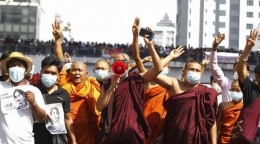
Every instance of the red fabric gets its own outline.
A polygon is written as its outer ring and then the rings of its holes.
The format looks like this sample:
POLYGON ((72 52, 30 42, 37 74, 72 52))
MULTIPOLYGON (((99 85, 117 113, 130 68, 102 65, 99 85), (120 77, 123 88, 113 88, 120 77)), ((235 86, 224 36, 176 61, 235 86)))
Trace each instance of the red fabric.
MULTIPOLYGON (((105 131, 105 128, 108 121, 108 109, 107 107, 102 111, 101 116, 101 125, 100 123, 102 133, 100 137, 96 142, 98 144, 142 144, 146 141, 144 140, 149 137, 150 131, 149 127, 146 121, 143 113, 144 101, 144 89, 143 78, 136 72, 132 73, 130 72, 128 77, 118 86, 114 93, 113 111, 110 130, 107 134, 105 131)), ((108 82, 104 82, 104 87, 106 91, 110 85, 110 81, 108 82)))
POLYGON ((39 73, 35 73, 37 74, 33 74, 31 80, 30 78, 29 82, 31 85, 35 85, 39 83, 41 81, 41 77, 39 73))
POLYGON ((164 104, 164 106, 167 112, 164 128, 164 144, 209 144, 210 142, 209 135, 209 131, 215 123, 216 119, 217 101, 217 93, 214 89, 201 85, 197 86, 199 87, 195 87, 184 92, 183 93, 171 96, 164 104))
POLYGON ((232 132, 232 136, 230 140, 230 144, 251 144, 252 140, 253 141, 258 129, 258 124, 260 120, 260 113, 259 108, 260 102, 260 98, 258 98, 250 105, 244 109, 242 109, 241 113, 236 123, 232 132))

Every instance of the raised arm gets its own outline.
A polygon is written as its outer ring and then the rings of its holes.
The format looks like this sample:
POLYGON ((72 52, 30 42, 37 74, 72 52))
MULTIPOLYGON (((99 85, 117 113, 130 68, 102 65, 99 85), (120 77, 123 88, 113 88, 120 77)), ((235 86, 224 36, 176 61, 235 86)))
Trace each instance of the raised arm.
POLYGON ((53 35, 55 39, 55 43, 54 52, 57 57, 62 61, 63 61, 63 56, 62 47, 61 42, 62 44, 62 33, 61 29, 60 24, 59 22, 55 22, 55 24, 52 24, 53 30, 53 35))
MULTIPOLYGON (((151 56, 148 56, 146 57, 141 60, 143 64, 147 62, 152 62, 151 56)), ((136 69, 137 68, 137 64, 134 62, 130 64, 132 65, 131 66, 130 71, 132 71, 136 69)), ((146 67, 145 70, 147 71, 146 67)))
POLYGON ((138 39, 139 23, 140 21, 138 17, 134 19, 136 20, 135 21, 133 27, 132 25, 133 41, 132 47, 133 53, 133 57, 134 59, 139 72, 141 73, 147 71, 143 64, 143 63, 140 57, 139 46, 138 39))
POLYGON ((207 60, 203 59, 201 64, 202 68, 201 71, 201 75, 203 75, 205 70, 209 63, 209 60, 207 60))
POLYGON ((218 36, 214 39, 212 47, 210 56, 209 65, 210 71, 212 75, 216 80, 218 84, 222 89, 228 86, 229 82, 229 79, 226 77, 225 76, 222 70, 218 65, 217 56, 217 48, 218 46, 222 41, 225 37, 225 34, 222 34, 218 33, 218 36))
POLYGON ((256 39, 258 35, 258 31, 255 29, 250 31, 250 35, 248 39, 247 40, 246 45, 243 52, 242 53, 238 61, 236 68, 238 74, 238 78, 240 85, 244 85, 245 81, 247 77, 247 71, 245 70, 246 68, 246 66, 245 66, 248 59, 248 56, 252 48, 255 44, 256 39))
MULTIPOLYGON (((153 44, 153 40, 148 40, 148 36, 146 36, 145 35, 144 40, 149 50, 150 54, 152 58, 152 60, 154 67, 153 67, 147 71, 143 73, 141 73, 142 78, 143 76, 144 82, 146 84, 151 81, 155 79, 157 75, 161 72, 163 68, 160 58, 155 49, 153 44)), ((147 30, 152 31, 150 28, 147 28, 147 30)))
POLYGON ((114 76, 112 76, 111 79, 111 83, 109 88, 105 91, 104 89, 104 85, 102 85, 100 95, 97 100, 96 107, 99 112, 101 112, 108 104, 111 97, 114 92, 114 90, 116 87, 116 83, 119 83, 120 79, 120 77, 114 76))
POLYGON ((179 57, 179 56, 185 52, 183 48, 183 46, 179 46, 177 49, 173 49, 168 56, 161 60, 162 66, 165 67, 170 61, 175 59, 179 57))

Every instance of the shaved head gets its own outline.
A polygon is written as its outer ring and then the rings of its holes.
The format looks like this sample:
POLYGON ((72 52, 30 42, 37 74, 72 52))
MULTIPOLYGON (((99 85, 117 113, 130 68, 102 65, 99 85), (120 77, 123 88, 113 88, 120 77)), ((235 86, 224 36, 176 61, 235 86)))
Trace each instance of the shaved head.
POLYGON ((76 61, 72 64, 71 68, 72 67, 76 65, 81 65, 84 69, 85 70, 87 71, 87 67, 86 64, 81 61, 76 61))

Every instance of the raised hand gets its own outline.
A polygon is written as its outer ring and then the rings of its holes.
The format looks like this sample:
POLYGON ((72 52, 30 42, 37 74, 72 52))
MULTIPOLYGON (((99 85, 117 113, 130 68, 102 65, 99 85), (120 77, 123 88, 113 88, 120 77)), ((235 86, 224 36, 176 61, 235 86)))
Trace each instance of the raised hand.
MULTIPOLYGON (((151 40, 148 39, 149 35, 145 35, 144 40, 145 44, 148 45, 153 45, 153 40, 149 41, 151 40)), ((149 27, 146 27, 146 30, 152 31, 153 30, 149 27)))
POLYGON ((66 63, 70 63, 71 62, 71 58, 69 54, 66 52, 64 54, 64 58, 66 63))
POLYGON ((55 39, 56 40, 57 40, 61 39, 62 35, 62 31, 60 25, 60 23, 58 22, 54 22, 56 23, 52 24, 53 30, 53 32, 52 32, 55 39))
POLYGON ((136 17, 134 23, 132 27, 132 32, 134 36, 138 37, 139 30, 139 26, 140 20, 138 17, 136 17))
POLYGON ((247 38, 246 48, 250 49, 251 51, 251 49, 255 44, 256 39, 258 35, 258 31, 255 29, 254 29, 250 31, 250 35, 248 39, 247 38))
POLYGON ((152 62, 152 60, 151 56, 145 56, 147 57, 143 58, 143 61, 146 62, 152 62))
POLYGON ((182 54, 185 52, 183 46, 179 46, 178 48, 172 50, 169 54, 169 56, 173 57, 172 58, 172 59, 176 59, 177 58, 182 54))
POLYGON ((225 34, 221 34, 219 32, 217 37, 215 37, 213 44, 214 46, 218 46, 222 41, 225 37, 225 34))
POLYGON ((209 60, 207 60, 203 59, 201 63, 202 66, 207 67, 209 64, 209 60))

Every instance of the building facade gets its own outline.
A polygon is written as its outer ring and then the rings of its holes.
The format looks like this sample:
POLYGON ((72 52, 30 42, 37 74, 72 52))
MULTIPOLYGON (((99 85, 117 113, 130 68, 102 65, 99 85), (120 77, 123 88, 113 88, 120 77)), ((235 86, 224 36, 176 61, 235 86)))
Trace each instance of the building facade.
POLYGON ((250 29, 257 28, 260 18, 260 1, 258 0, 199 0, 177 0, 177 27, 176 44, 186 45, 192 47, 211 47, 214 39, 218 32, 226 34, 225 40, 219 45, 226 48, 243 49, 247 40, 246 39, 250 33, 250 29))
POLYGON ((175 44, 176 30, 175 23, 172 22, 169 17, 167 13, 166 13, 163 18, 163 19, 159 21, 154 29, 154 38, 153 40, 155 44, 161 46, 165 47, 166 46, 174 46, 175 44))
POLYGON ((17 39, 38 39, 39 37, 40 19, 41 15, 40 0, 0 0, 0 38, 5 38, 7 37, 17 39))

